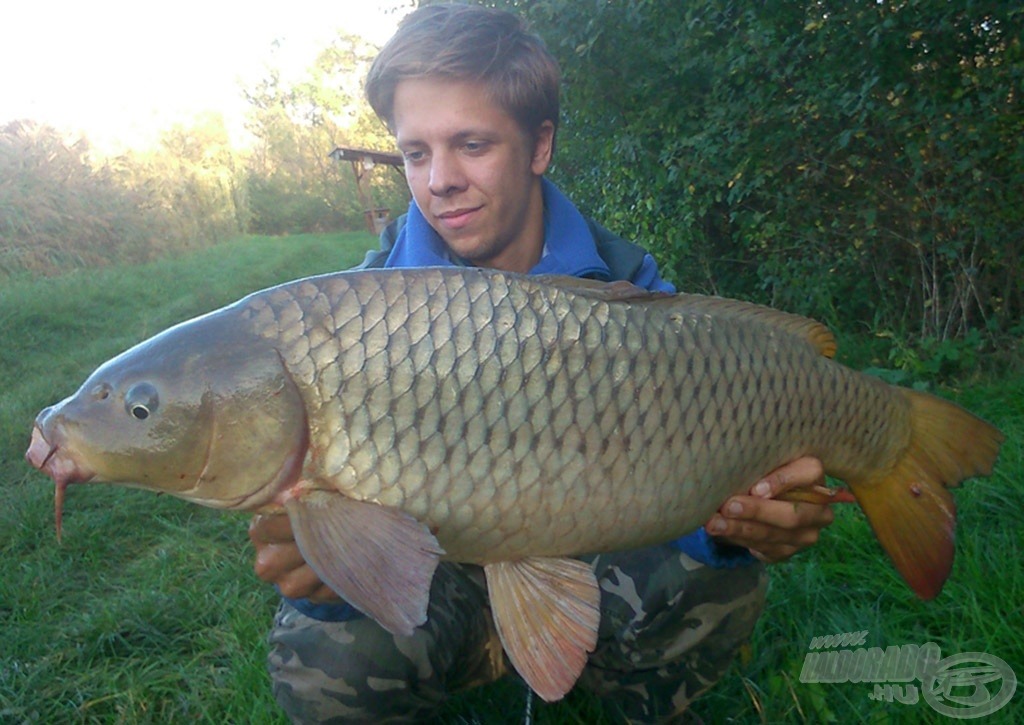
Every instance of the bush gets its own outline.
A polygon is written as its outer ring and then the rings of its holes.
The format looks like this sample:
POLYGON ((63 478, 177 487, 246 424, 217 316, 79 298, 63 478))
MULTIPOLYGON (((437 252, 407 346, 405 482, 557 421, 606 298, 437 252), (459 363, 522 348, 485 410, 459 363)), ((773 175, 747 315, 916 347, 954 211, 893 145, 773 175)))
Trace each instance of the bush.
POLYGON ((56 268, 106 263, 113 260, 139 261, 148 258, 150 237, 160 229, 142 211, 147 205, 144 195, 125 189, 109 167, 93 168, 86 141, 68 144, 55 129, 26 121, 10 122, 0 130, 0 274, 25 269, 43 273, 56 268))
POLYGON ((1002 2, 760 2, 643 0, 591 3, 551 0, 541 3, 494 3, 524 10, 562 63, 565 89, 564 120, 554 174, 581 205, 621 233, 634 237, 655 252, 667 274, 683 287, 759 300, 852 329, 868 329, 914 340, 948 340, 979 334, 989 349, 1024 313, 1020 232, 1023 227, 1024 166, 1021 45, 1023 10, 1002 2))

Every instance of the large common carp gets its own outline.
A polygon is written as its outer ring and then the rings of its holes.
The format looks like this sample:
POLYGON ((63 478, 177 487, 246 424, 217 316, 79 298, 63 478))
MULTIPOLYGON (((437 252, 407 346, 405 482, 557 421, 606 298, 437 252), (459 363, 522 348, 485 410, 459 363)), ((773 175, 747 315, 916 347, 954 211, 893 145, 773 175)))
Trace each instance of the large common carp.
POLYGON ((27 459, 55 479, 58 527, 65 488, 73 482, 113 482, 165 492, 208 506, 256 511, 286 510, 307 563, 340 595, 394 633, 407 634, 424 621, 431 578, 439 558, 483 565, 498 632, 514 666, 544 699, 557 699, 571 688, 596 640, 600 593, 590 568, 570 556, 665 542, 697 528, 731 495, 744 491, 766 472, 803 455, 819 457, 827 472, 847 482, 900 573, 921 597, 937 596, 951 568, 956 507, 946 487, 991 471, 1003 436, 996 429, 948 401, 886 384, 831 361, 836 345, 827 329, 811 320, 727 299, 648 293, 623 282, 609 285, 562 277, 527 277, 492 271, 434 268, 345 272, 283 284, 163 332, 100 366, 73 396, 39 413, 27 459))

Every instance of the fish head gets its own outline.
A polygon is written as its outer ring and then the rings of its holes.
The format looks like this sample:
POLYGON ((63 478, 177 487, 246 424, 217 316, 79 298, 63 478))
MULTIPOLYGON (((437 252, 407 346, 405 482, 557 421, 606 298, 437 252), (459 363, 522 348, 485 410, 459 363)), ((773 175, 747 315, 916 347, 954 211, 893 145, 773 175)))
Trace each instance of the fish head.
POLYGON ((36 419, 26 459, 53 479, 57 488, 58 529, 64 489, 72 483, 101 482, 120 484, 166 493, 217 508, 257 509, 271 501, 278 492, 298 479, 308 444, 308 429, 302 397, 273 346, 245 329, 234 316, 224 314, 204 317, 177 326, 126 351, 99 367, 72 396, 43 410, 36 419))

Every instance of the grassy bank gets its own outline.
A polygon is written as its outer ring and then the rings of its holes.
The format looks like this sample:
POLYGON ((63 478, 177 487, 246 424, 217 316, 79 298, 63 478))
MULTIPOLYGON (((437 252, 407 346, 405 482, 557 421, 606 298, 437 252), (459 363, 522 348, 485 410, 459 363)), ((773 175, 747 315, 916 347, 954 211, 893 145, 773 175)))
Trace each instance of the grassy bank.
POLYGON ((0 372, 8 387, 0 401, 0 594, 0 722, 281 722, 265 677, 263 638, 277 599, 272 591, 253 575, 246 535, 247 516, 226 515, 144 492, 101 487, 74 490, 69 498, 63 545, 56 544, 53 531, 52 488, 22 460, 31 423, 39 409, 70 394, 95 366, 132 344, 172 324, 223 305, 251 291, 289 279, 346 267, 358 262, 375 240, 366 234, 243 239, 183 258, 139 266, 77 271, 61 277, 19 281, 0 289, 0 372))
MULTIPOLYGON (((0 374, 6 385, 0 408, 0 722, 209 722, 283 723, 270 694, 264 666, 264 638, 277 598, 254 576, 246 534, 247 516, 218 513, 167 497, 129 489, 75 487, 68 494, 63 545, 53 535, 52 484, 22 461, 37 410, 71 393, 95 366, 133 343, 172 324, 279 281, 352 265, 373 242, 366 234, 240 240, 181 259, 7 284, 0 292, 0 374)), ((867 630, 866 647, 937 642, 944 655, 984 651, 1002 658, 1024 678, 1024 571, 1021 566, 1024 535, 1024 377, 939 392, 953 397, 1001 427, 1008 438, 995 476, 957 491, 960 519, 954 573, 938 600, 918 602, 885 561, 858 510, 845 507, 818 547, 790 563, 773 567, 769 607, 743 660, 695 708, 707 722, 947 722, 923 701, 915 705, 871 701, 871 684, 803 684, 798 677, 812 637, 867 630)), ((452 700, 442 721, 522 722, 524 695, 517 682, 504 682, 452 700)), ((575 691, 562 703, 535 707, 536 723, 601 723, 600 704, 575 691)), ((991 719, 994 723, 1024 716, 1024 691, 991 719)))

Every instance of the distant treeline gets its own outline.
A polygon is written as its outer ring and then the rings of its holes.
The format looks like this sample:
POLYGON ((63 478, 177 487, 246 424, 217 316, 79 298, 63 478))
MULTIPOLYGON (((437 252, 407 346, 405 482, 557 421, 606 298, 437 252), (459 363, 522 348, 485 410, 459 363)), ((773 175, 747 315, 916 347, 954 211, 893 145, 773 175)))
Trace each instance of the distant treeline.
MULTIPOLYGON (((219 116, 210 116, 189 127, 177 127, 165 132, 160 148, 107 159, 92 153, 85 139, 69 141, 54 128, 20 120, 0 127, 0 278, 21 271, 46 274, 59 273, 75 267, 148 260, 168 254, 206 246, 243 233, 278 234, 366 229, 364 212, 351 169, 325 157, 332 147, 329 140, 277 163, 265 151, 241 153, 231 147, 219 116)), ((375 203, 401 211, 408 201, 399 176, 382 169, 375 174, 375 203)))
MULTIPOLYGON (((317 58, 304 80, 284 84, 275 70, 245 93, 250 105, 247 127, 254 141, 243 151, 232 145, 221 115, 209 114, 165 130, 157 147, 110 158, 94 153, 86 139, 69 139, 57 129, 28 120, 10 121, 0 127, 0 278, 17 272, 56 273, 73 267, 145 260, 210 244, 241 233, 278 234, 366 229, 364 205, 348 162, 336 163, 327 156, 338 144, 390 150, 392 141, 361 100, 359 84, 374 50, 355 38, 340 37, 317 58)), ((403 211, 409 200, 401 175, 380 166, 371 173, 373 206, 403 211)))

